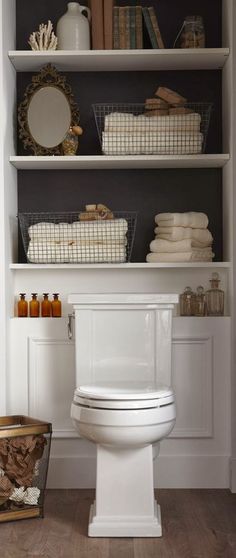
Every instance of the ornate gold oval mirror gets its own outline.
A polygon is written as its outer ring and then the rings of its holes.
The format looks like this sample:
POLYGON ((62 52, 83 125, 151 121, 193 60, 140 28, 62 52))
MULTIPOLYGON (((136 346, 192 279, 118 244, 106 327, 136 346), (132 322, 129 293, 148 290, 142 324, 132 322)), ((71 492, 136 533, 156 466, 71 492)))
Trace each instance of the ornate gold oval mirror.
POLYGON ((55 68, 51 65, 47 65, 41 70, 39 74, 33 77, 25 92, 23 100, 18 109, 19 135, 23 142, 25 149, 29 148, 33 150, 34 155, 60 155, 62 152, 61 145, 71 125, 72 126, 77 126, 79 122, 79 111, 74 99, 71 88, 66 82, 66 78, 59 74, 55 68))

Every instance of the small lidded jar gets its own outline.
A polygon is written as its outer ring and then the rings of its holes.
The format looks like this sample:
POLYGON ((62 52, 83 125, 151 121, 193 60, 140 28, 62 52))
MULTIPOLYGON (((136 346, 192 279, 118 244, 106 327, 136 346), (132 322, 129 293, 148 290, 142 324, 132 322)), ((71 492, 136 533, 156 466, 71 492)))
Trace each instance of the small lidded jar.
POLYGON ((43 293, 43 299, 41 303, 41 316, 44 317, 51 317, 51 303, 49 300, 48 295, 49 297, 48 293, 43 293))
POLYGON ((205 296, 204 289, 202 286, 198 286, 196 291, 195 304, 195 310, 194 315, 200 317, 205 316, 205 296))
POLYGON ((53 296, 53 300, 51 303, 52 313, 52 317, 57 318, 61 317, 61 302, 59 299, 59 295, 58 293, 54 293, 53 296))
POLYGON ((180 296, 180 315, 183 316, 192 316, 194 315, 195 303, 195 295, 191 288, 192 287, 187 286, 184 290, 184 291, 180 296))
POLYGON ((206 293, 206 297, 207 315, 210 316, 220 316, 224 315, 224 291, 219 288, 219 286, 220 280, 218 272, 214 272, 210 281, 211 287, 206 293))
POLYGON ((190 48, 205 48, 205 32, 203 20, 202 16, 187 16, 184 21, 181 29, 176 39, 174 44, 174 48, 181 48, 185 49, 190 48))
POLYGON ((24 293, 20 293, 20 299, 19 299, 17 307, 18 307, 18 317, 27 317, 28 315, 28 303, 25 299, 26 294, 24 293))
POLYGON ((37 293, 32 293, 32 299, 29 304, 30 312, 30 317, 37 318, 35 317, 39 317, 40 305, 38 300, 37 299, 37 293))

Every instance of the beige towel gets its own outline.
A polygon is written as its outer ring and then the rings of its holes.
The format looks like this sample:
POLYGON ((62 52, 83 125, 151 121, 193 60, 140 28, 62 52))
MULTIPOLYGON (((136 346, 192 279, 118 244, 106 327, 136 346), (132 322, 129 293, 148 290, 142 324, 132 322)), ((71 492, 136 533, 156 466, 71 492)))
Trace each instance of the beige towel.
POLYGON ((189 239, 178 241, 174 241, 176 242, 160 239, 154 239, 150 244, 150 248, 151 252, 160 253, 184 252, 190 252, 193 248, 204 249, 208 249, 209 246, 211 246, 211 242, 206 246, 199 242, 191 239, 189 239))
POLYGON ((193 251, 185 252, 161 253, 149 253, 146 258, 147 263, 157 263, 161 262, 166 263, 171 262, 169 263, 182 262, 191 262, 189 261, 198 262, 209 262, 213 260, 214 254, 211 250, 204 252, 201 250, 191 250, 193 251))
POLYGON ((40 222, 29 227, 28 232, 30 239, 45 242, 84 241, 92 242, 93 241, 100 241, 108 244, 121 240, 123 241, 128 230, 128 222, 124 219, 111 219, 113 220, 82 222, 76 221, 71 224, 63 223, 56 224, 47 222, 40 222))
POLYGON ((78 245, 69 245, 66 243, 39 243, 30 241, 27 254, 28 260, 33 263, 122 263, 126 261, 126 250, 125 246, 119 245, 107 246, 106 244, 96 245, 87 245, 85 248, 78 245))
POLYGON ((212 233, 207 229, 195 229, 187 227, 186 228, 182 227, 171 227, 157 226, 155 230, 156 237, 162 239, 170 241, 178 241, 186 239, 193 239, 199 242, 204 243, 207 245, 213 241, 212 233))
POLYGON ((155 132, 151 131, 129 133, 125 132, 103 132, 102 139, 102 150, 105 155, 135 155, 142 154, 151 155, 155 154, 160 155, 171 154, 175 155, 198 154, 202 152, 202 145, 203 137, 201 133, 195 133, 178 131, 174 132, 159 131, 155 132))
POLYGON ((185 115, 177 115, 155 116, 149 119, 143 114, 136 116, 131 113, 122 113, 116 112, 105 116, 104 131, 107 132, 139 132, 143 133, 152 131, 159 132, 181 132, 200 133, 201 116, 197 113, 193 113, 185 115))
POLYGON ((196 228, 202 229, 206 229, 208 225, 208 218, 206 214, 199 212, 186 212, 184 213, 160 213, 155 216, 155 221, 158 226, 167 227, 172 227, 176 226, 196 228))

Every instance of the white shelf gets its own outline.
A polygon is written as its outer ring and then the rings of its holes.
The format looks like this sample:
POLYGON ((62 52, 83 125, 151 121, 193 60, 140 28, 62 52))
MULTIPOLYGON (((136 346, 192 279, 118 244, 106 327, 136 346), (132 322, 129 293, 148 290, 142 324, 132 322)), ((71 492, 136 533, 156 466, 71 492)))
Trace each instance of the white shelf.
POLYGON ((179 269, 185 268, 190 269, 199 269, 208 268, 208 269, 225 268, 226 269, 231 267, 231 262, 204 262, 170 263, 149 263, 141 262, 139 263, 132 263, 110 264, 26 264, 18 264, 16 263, 9 266, 11 270, 20 271, 25 270, 29 271, 50 270, 64 270, 103 269, 114 269, 112 270, 123 269, 129 270, 134 269, 166 269, 170 268, 179 269))
POLYGON ((9 51, 9 57, 16 70, 20 72, 30 72, 37 71, 44 65, 48 63, 52 63, 61 71, 146 71, 169 70, 213 70, 222 69, 229 55, 229 48, 207 48, 205 49, 175 49, 153 50, 146 49, 140 50, 125 50, 79 51, 48 51, 44 52, 22 51, 9 51))
POLYGON ((131 156, 107 156, 103 155, 97 156, 29 156, 10 156, 10 163, 19 170, 64 170, 87 169, 125 169, 180 168, 222 168, 228 162, 230 158, 229 154, 203 154, 199 155, 194 155, 176 156, 172 155, 158 156, 153 155, 147 156, 143 155, 131 156))

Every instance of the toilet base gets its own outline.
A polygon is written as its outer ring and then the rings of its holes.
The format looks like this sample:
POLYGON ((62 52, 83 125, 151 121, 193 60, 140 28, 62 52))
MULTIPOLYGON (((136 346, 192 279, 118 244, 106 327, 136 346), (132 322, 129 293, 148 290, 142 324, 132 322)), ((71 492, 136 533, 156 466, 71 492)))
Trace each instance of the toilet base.
POLYGON ((134 516, 118 517, 120 516, 98 517, 96 515, 96 500, 92 506, 91 504, 89 519, 88 534, 91 537, 162 537, 161 516, 161 512, 160 507, 154 499, 154 513, 153 517, 147 516, 140 517, 134 516))

